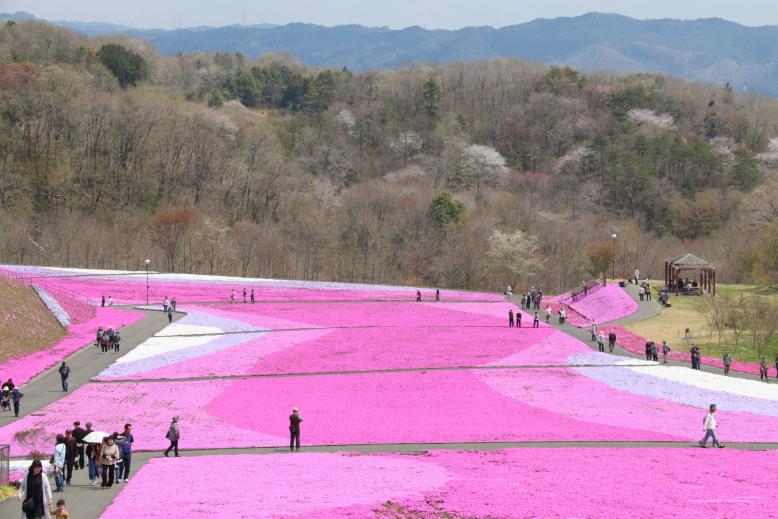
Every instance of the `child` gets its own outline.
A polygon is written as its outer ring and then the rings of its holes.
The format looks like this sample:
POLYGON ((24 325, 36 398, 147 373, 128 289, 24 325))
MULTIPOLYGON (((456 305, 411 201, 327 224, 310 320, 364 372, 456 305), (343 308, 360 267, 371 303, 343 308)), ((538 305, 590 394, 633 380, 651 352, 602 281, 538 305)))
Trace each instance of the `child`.
POLYGON ((51 511, 51 516, 60 519, 69 519, 69 513, 65 507, 65 499, 59 499, 56 504, 56 509, 51 511))

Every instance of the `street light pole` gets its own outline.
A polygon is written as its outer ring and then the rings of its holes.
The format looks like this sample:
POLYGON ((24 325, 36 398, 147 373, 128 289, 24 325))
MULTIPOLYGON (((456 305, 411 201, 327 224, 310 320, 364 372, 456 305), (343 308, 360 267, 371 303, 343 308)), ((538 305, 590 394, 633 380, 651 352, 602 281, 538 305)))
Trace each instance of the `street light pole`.
POLYGON ((613 258, 612 275, 612 279, 616 280, 615 279, 615 272, 616 254, 617 250, 616 243, 617 236, 618 237, 616 233, 614 233, 613 235, 612 233, 613 245, 613 258))
POLYGON ((148 268, 149 270, 150 259, 146 259, 145 261, 146 279, 146 305, 149 306, 149 273, 148 268))

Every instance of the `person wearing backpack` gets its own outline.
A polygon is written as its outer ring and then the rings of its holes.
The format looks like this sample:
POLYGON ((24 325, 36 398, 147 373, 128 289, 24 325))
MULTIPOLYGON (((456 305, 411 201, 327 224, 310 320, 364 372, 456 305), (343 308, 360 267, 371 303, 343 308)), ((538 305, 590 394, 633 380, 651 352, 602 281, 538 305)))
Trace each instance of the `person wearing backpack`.
POLYGON ((70 368, 65 361, 62 361, 61 365, 58 371, 61 377, 61 382, 63 391, 66 392, 68 391, 68 379, 70 372, 70 368))

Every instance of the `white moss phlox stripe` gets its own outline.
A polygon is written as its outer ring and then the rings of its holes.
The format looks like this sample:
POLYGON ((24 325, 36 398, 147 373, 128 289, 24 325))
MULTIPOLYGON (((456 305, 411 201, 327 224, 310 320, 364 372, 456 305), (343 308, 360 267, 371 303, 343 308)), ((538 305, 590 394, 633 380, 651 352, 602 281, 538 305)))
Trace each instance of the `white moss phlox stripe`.
POLYGON ((160 354, 189 348, 206 344, 214 339, 214 334, 220 334, 224 331, 217 327, 173 323, 165 328, 156 336, 149 338, 127 354, 116 360, 115 364, 122 364, 150 358, 160 354))
MULTIPOLYGON (((731 377, 726 377, 721 374, 711 373, 680 366, 654 367, 627 367, 631 370, 660 379, 694 386, 705 390, 726 392, 743 396, 768 400, 778 401, 778 384, 769 384, 756 380, 731 377)), ((633 364, 633 360, 620 362, 620 364, 633 364)))

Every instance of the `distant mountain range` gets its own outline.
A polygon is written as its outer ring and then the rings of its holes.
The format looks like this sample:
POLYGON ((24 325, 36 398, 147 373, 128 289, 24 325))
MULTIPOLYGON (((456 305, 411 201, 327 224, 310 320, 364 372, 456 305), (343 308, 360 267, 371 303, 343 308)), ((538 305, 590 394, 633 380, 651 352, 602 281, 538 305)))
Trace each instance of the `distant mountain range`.
MULTIPOLYGON (((721 19, 679 20, 638 20, 614 14, 590 13, 574 18, 541 19, 497 29, 490 27, 469 27, 457 30, 430 30, 415 26, 400 30, 352 25, 330 27, 297 23, 279 26, 267 24, 247 26, 203 27, 170 30, 130 28, 112 24, 57 21, 52 22, 92 36, 99 34, 123 34, 148 40, 163 54, 222 51, 239 52, 251 58, 267 53, 288 52, 310 66, 343 67, 358 71, 399 67, 414 62, 440 62, 467 61, 497 57, 517 57, 554 65, 569 65, 584 71, 607 70, 622 72, 657 72, 706 83, 721 84, 728 82, 736 89, 758 91, 778 96, 778 26, 748 27, 721 19)), ((0 18, 33 19, 29 13, 0 14, 0 18)))

